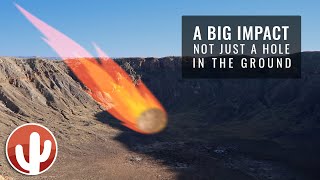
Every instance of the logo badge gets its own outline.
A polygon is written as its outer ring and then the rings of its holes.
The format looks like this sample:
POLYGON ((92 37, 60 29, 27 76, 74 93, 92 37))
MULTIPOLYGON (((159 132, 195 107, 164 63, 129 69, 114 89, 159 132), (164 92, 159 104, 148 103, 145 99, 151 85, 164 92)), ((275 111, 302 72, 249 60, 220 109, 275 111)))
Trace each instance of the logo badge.
POLYGON ((43 126, 39 124, 32 123, 28 123, 18 127, 11 133, 6 143, 6 156, 9 162, 14 169, 23 174, 28 175, 37 175, 42 173, 48 170, 53 164, 56 158, 58 149, 56 140, 54 136, 50 130, 43 126))

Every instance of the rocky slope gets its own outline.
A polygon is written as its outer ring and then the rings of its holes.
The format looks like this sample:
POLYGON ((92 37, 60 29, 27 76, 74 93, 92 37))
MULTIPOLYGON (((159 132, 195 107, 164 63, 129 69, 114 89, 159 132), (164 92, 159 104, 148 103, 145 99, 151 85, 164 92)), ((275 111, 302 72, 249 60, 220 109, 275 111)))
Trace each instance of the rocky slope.
MULTIPOLYGON (((53 131, 58 140, 59 152, 57 161, 51 169, 37 178, 66 179, 97 179, 108 176, 112 179, 184 179, 188 178, 199 179, 318 179, 319 175, 316 168, 320 166, 319 150, 320 98, 320 53, 303 53, 303 70, 301 79, 243 79, 189 80, 181 78, 180 61, 179 57, 153 58, 129 58, 116 60, 135 78, 141 78, 164 105, 169 114, 169 127, 161 134, 150 136, 140 135, 123 127, 86 94, 83 87, 62 61, 35 59, 0 58, 0 135, 2 142, 0 148, 4 148, 5 141, 12 130, 22 123, 35 122, 43 124, 53 131)), ((0 175, 18 178, 24 177, 13 171, 6 162, 4 152, 0 150, 0 175)))

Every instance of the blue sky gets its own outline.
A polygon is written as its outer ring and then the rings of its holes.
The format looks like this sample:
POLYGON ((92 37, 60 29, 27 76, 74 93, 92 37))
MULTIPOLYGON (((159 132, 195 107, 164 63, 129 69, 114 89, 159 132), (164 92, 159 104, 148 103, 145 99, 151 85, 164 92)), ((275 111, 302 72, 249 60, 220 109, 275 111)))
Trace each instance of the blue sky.
POLYGON ((144 57, 153 56, 158 57, 174 55, 181 56, 181 15, 302 15, 302 48, 304 51, 309 50, 320 50, 320 24, 319 20, 320 16, 320 4, 319 0, 308 0, 310 1, 296 0, 225 0, 221 1, 213 0, 162 0, 156 1, 144 0, 113 0, 28 0, 0 0, 0 56, 57 56, 55 52, 45 43, 42 41, 40 32, 35 29, 21 14, 14 6, 13 1, 17 3, 33 14, 70 37, 92 53, 90 54, 96 55, 91 44, 94 40, 110 57, 144 57))

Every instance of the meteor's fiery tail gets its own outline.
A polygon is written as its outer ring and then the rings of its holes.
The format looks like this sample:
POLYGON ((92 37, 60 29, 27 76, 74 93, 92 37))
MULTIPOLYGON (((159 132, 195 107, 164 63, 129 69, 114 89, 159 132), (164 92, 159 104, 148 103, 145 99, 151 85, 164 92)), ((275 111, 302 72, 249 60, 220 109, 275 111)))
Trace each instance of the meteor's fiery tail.
POLYGON ((116 118, 122 121, 124 125, 138 132, 148 134, 157 133, 165 128, 167 121, 167 117, 166 112, 160 103, 148 89, 140 79, 136 84, 135 84, 129 75, 115 62, 110 58, 96 45, 94 45, 99 57, 99 62, 83 48, 71 39, 57 30, 53 28, 31 14, 20 6, 16 4, 16 6, 29 21, 45 36, 44 41, 55 50, 82 83, 88 88, 87 92, 111 114, 116 118))

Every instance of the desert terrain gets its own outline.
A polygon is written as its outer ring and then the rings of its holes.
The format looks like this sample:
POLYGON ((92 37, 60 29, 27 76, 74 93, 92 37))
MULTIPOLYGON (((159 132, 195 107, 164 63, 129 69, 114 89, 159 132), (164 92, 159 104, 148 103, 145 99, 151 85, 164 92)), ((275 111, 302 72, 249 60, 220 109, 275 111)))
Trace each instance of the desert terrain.
POLYGON ((22 58, 0 57, 0 150, 0 179, 167 179, 264 180, 295 180, 320 179, 318 168, 320 164, 320 130, 320 52, 303 53, 302 79, 210 79, 190 80, 181 78, 181 57, 151 58, 121 58, 116 60, 134 79, 141 78, 165 107, 169 116, 169 126, 161 133, 154 135, 139 134, 121 125, 119 121, 113 118, 86 93, 86 89, 62 61, 39 58, 22 58), (6 159, 4 149, 9 134, 18 126, 30 122, 39 123, 49 128, 57 139, 59 149, 56 162, 48 171, 38 176, 30 177, 22 175, 11 168, 6 159))

